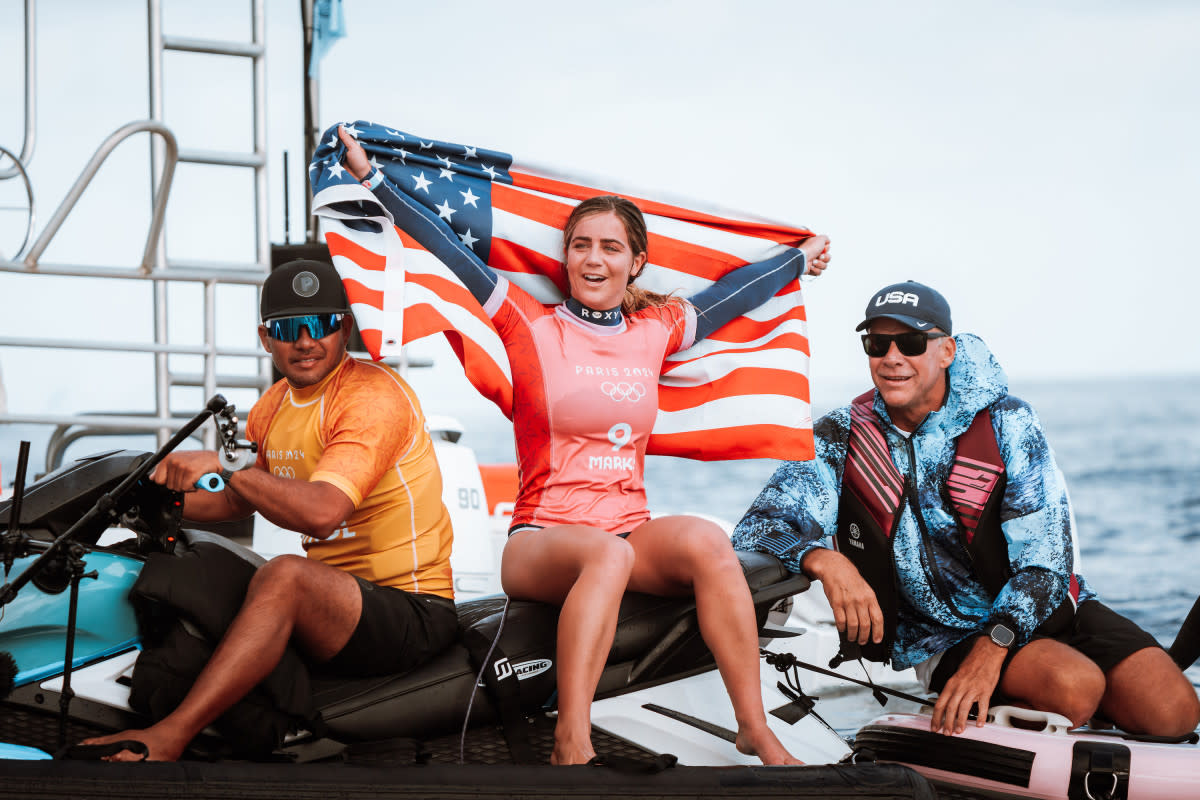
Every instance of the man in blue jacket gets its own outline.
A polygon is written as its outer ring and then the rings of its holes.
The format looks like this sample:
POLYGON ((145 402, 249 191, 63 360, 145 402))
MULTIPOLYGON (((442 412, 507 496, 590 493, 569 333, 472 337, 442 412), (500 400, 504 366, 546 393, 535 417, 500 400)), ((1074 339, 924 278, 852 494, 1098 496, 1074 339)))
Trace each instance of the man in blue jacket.
POLYGON ((860 329, 875 389, 817 421, 815 459, 782 463, 734 532, 734 547, 776 554, 791 569, 821 581, 843 639, 843 654, 916 669, 927 690, 938 693, 931 726, 935 732, 962 733, 973 706, 984 712, 994 699, 1060 713, 1079 726, 1099 711, 1127 732, 1181 736, 1200 723, 1200 701, 1190 683, 1152 636, 1100 603, 1073 567, 1072 513, 1064 482, 1032 407, 1007 392, 1007 378, 982 340, 972 334, 953 335, 949 305, 929 286, 911 281, 884 287, 870 299, 860 329))

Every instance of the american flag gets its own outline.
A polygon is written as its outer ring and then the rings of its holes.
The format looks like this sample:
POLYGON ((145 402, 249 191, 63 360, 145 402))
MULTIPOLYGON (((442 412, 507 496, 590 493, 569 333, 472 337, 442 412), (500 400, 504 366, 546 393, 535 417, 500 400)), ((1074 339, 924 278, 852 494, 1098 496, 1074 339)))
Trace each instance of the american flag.
MULTIPOLYGON (((738 266, 764 259, 813 235, 807 229, 677 206, 617 188, 608 180, 602 188, 546 170, 515 163, 507 153, 426 138, 359 120, 345 127, 363 146, 371 162, 401 190, 433 210, 487 264, 547 305, 563 301, 567 287, 562 262, 562 228, 575 203, 598 194, 619 194, 633 200, 644 213, 649 230, 648 263, 637 285, 659 292, 689 297, 738 266)), ((811 459, 813 450, 808 378, 809 344, 800 282, 795 280, 765 304, 736 319, 692 347, 667 357, 660 380, 659 411, 648 448, 649 453, 709 460, 740 458, 811 459)), ((511 418, 512 380, 503 345, 483 310, 450 270, 396 226, 382 206, 340 163, 344 152, 335 126, 326 132, 310 163, 314 213, 322 217, 326 241, 348 293, 365 345, 374 358, 399 354, 404 344, 440 331, 449 340, 473 385, 511 418)))

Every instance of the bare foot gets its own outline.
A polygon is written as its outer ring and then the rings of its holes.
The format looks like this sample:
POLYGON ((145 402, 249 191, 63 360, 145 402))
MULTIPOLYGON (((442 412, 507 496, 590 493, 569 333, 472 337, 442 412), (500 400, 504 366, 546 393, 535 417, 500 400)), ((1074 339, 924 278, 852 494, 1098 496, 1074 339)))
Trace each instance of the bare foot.
POLYGON ((549 762, 554 765, 563 765, 586 764, 596 755, 589 736, 580 737, 564 736, 560 737, 556 729, 555 745, 549 762))
MULTIPOLYGON (((128 730, 105 736, 86 739, 80 743, 88 745, 105 744, 123 740, 133 740, 142 742, 147 746, 149 753, 144 759, 150 761, 177 761, 187 746, 187 741, 179 742, 178 738, 161 729, 159 724, 143 730, 128 730)), ((134 762, 143 760, 142 755, 123 750, 113 755, 105 757, 106 761, 134 762)))
POLYGON ((758 756, 764 765, 801 765, 805 763, 794 757, 786 750, 773 731, 769 727, 765 726, 754 729, 739 729, 735 745, 738 751, 746 755, 758 756))

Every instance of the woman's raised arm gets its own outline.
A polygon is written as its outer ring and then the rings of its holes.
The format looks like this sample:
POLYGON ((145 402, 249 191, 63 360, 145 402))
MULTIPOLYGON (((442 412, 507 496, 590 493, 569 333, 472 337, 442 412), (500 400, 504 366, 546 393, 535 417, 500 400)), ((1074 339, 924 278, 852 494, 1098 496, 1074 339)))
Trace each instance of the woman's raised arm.
POLYGON ((697 322, 696 341, 702 339, 737 317, 764 303, 795 278, 803 274, 819 275, 829 263, 829 239, 825 236, 812 236, 800 244, 799 248, 791 248, 771 258, 735 269, 707 288, 687 299, 696 309, 697 322))
POLYGON ((467 247, 444 221, 430 210, 404 195, 383 174, 372 167, 362 146, 339 125, 338 135, 346 150, 343 164, 352 175, 367 186, 392 216, 395 223, 448 267, 463 283, 481 305, 485 305, 492 296, 499 282, 498 274, 467 247))

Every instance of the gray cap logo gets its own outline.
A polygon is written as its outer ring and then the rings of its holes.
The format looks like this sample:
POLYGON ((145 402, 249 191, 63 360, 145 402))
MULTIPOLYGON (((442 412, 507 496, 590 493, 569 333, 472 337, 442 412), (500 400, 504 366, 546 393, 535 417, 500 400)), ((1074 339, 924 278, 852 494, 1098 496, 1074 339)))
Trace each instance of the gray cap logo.
POLYGON ((308 298, 316 294, 319 289, 319 281, 315 274, 309 271, 303 271, 296 274, 292 281, 292 288, 299 297, 308 298))

